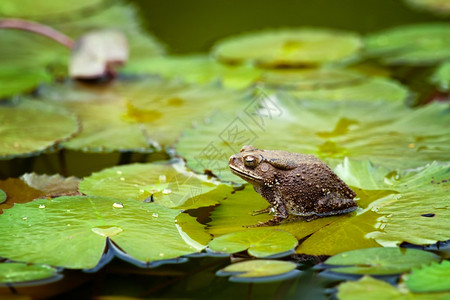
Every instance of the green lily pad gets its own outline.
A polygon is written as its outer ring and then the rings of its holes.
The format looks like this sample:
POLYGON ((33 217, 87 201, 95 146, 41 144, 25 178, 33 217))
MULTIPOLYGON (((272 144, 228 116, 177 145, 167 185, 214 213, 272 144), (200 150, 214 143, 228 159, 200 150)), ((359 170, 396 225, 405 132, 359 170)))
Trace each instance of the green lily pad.
POLYGON ((250 62, 259 66, 267 67, 288 66, 313 66, 327 63, 347 61, 355 59, 363 43, 357 34, 350 32, 319 28, 293 28, 289 29, 268 30, 244 34, 239 36, 233 36, 218 42, 213 49, 213 55, 219 60, 226 63, 237 63, 250 62))
POLYGON ((4 284, 19 283, 23 283, 23 282, 54 278, 55 279, 61 278, 61 276, 58 276, 58 272, 55 268, 45 265, 30 265, 22 263, 0 263, 0 286, 4 284))
POLYGON ((419 24, 407 25, 390 29, 370 35, 366 39, 366 45, 368 54, 372 56, 380 57, 384 63, 399 65, 432 65, 450 58, 450 24, 446 23, 425 23, 419 24))
POLYGON ((186 159, 189 167, 198 172, 208 169, 221 179, 238 182, 243 181, 229 171, 228 160, 231 155, 239 152, 243 145, 250 144, 261 149, 279 149, 282 144, 283 150, 299 153, 314 154, 333 167, 345 157, 357 160, 369 160, 377 165, 392 169, 418 167, 434 160, 441 161, 450 161, 450 146, 447 142, 450 137, 450 106, 445 103, 437 103, 414 109, 406 108, 402 103, 378 102, 348 102, 304 101, 283 95, 273 95, 256 99, 251 103, 237 116, 219 112, 207 123, 185 131, 176 148, 178 153, 186 159))
POLYGON ((446 92, 450 91, 450 61, 449 61, 442 63, 432 76, 431 79, 432 83, 434 83, 441 91, 446 92))
POLYGON ((408 89, 394 80, 381 78, 369 78, 361 82, 336 88, 321 89, 317 89, 310 91, 288 91, 288 93, 300 99, 317 100, 348 101, 405 101, 409 95, 408 89))
POLYGON ((188 83, 206 84, 213 82, 220 81, 224 87, 238 89, 247 87, 253 83, 259 76, 261 71, 248 65, 242 66, 229 66, 218 63, 208 56, 204 55, 186 55, 182 56, 165 56, 151 57, 147 59, 142 59, 139 64, 126 65, 123 69, 123 72, 132 73, 157 74, 168 79, 174 79, 178 78, 188 83))
POLYGON ((405 0, 406 3, 415 8, 432 12, 438 15, 449 15, 450 13, 450 1, 448 0, 405 0))
POLYGON ((274 255, 293 250, 297 246, 298 242, 296 238, 291 234, 282 230, 267 228, 258 228, 254 229, 248 229, 245 231, 236 232, 224 235, 213 239, 209 244, 209 248, 214 251, 228 253, 230 254, 240 252, 248 249, 248 253, 253 256, 261 258, 274 255))
POLYGON ((381 299, 404 300, 426 300, 430 299, 437 300, 442 300, 449 299, 450 293, 412 293, 402 286, 397 288, 384 281, 375 279, 369 276, 365 276, 357 281, 346 281, 338 286, 337 298, 344 300, 356 300, 361 299, 376 300, 381 299))
MULTIPOLYGON (((411 243, 420 245, 433 244, 439 241, 444 241, 450 239, 450 226, 448 222, 450 215, 450 210, 448 204, 448 194, 450 183, 450 164, 439 164, 435 162, 430 165, 414 171, 404 171, 397 174, 393 178, 386 174, 386 188, 394 192, 370 204, 371 210, 382 216, 377 219, 376 231, 367 234, 367 238, 373 238, 380 244, 384 246, 395 246, 405 241, 411 243)), ((340 173, 341 179, 346 180, 345 173, 340 173)), ((365 167, 360 165, 354 164, 354 168, 365 167)), ((368 176, 367 181, 374 180, 368 176)))
POLYGON ((331 89, 356 84, 366 79, 366 76, 358 72, 349 69, 333 68, 312 68, 310 69, 279 69, 267 70, 263 72, 260 81, 269 88, 280 88, 292 90, 310 91, 317 89, 331 89))
MULTIPOLYGON (((65 196, 51 199, 39 199, 28 203, 16 205, 0 216, 0 256, 14 260, 72 268, 92 268, 97 265, 103 253, 107 238, 120 247, 120 249, 136 260, 146 262, 169 259, 200 251, 206 246, 194 243, 180 233, 181 229, 176 225, 175 220, 180 211, 166 208, 154 203, 145 203, 133 200, 121 200, 116 198, 87 196, 65 196)), ((198 224, 198 230, 203 230, 203 226, 198 224)))
POLYGON ((197 122, 203 120, 211 115, 215 111, 235 111, 247 105, 248 96, 247 92, 235 92, 211 85, 205 86, 201 86, 189 85, 173 81, 149 80, 144 80, 131 85, 126 85, 120 90, 120 94, 127 100, 127 115, 129 119, 142 124, 147 131, 149 136, 157 145, 164 146, 169 146, 174 144, 181 135, 181 132, 191 127, 197 122))
POLYGON ((17 94, 24 92, 29 92, 42 83, 46 83, 51 81, 52 77, 47 70, 42 70, 38 69, 34 70, 20 69, 12 67, 3 67, 0 71, 0 82, 5 83, 9 83, 0 85, 0 99, 5 98, 12 95, 17 94))
POLYGON ((215 205, 218 199, 214 197, 209 197, 208 193, 217 187, 213 182, 207 181, 194 173, 184 170, 183 163, 179 162, 176 164, 150 163, 146 164, 134 164, 109 168, 86 177, 79 185, 79 191, 88 195, 114 197, 122 199, 133 199, 141 201, 153 201, 158 204, 167 207, 184 209, 215 205))
POLYGON ((224 268, 216 273, 219 276, 231 276, 230 281, 242 282, 269 281, 287 279, 288 277, 297 275, 300 271, 296 271, 296 264, 288 261, 266 260, 249 260, 246 261, 235 263, 224 268))
POLYGON ((427 292, 443 292, 445 291, 450 292, 450 261, 445 260, 440 263, 432 263, 431 265, 413 269, 411 274, 404 275, 404 281, 409 290, 413 292, 418 292, 422 293, 427 292))
POLYGON ((359 274, 386 275, 403 273, 408 271, 413 268, 428 264, 434 261, 438 261, 440 257, 430 252, 413 249, 405 249, 394 247, 388 247, 386 248, 372 248, 353 250, 335 255, 327 259, 324 264, 334 272, 340 273, 359 274))
POLYGON ((62 111, 53 106, 35 101, 22 101, 18 104, 4 105, 0 106, 0 123, 3 125, 0 129, 0 159, 7 159, 15 157, 28 156, 45 150, 77 134, 79 126, 75 115, 62 111))

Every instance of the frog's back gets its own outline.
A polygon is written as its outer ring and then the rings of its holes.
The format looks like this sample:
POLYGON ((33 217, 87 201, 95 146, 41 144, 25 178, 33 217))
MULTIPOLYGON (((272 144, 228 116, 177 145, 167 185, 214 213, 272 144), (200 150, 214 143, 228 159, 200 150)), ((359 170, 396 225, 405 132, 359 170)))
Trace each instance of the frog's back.
POLYGON ((292 181, 286 186, 293 190, 285 194, 289 195, 286 200, 286 205, 290 213, 296 215, 315 215, 322 216, 346 213, 356 209, 357 205, 353 199, 357 194, 349 187, 322 161, 312 155, 298 154, 295 159, 298 163, 297 167, 293 170, 294 174, 288 178, 292 181))

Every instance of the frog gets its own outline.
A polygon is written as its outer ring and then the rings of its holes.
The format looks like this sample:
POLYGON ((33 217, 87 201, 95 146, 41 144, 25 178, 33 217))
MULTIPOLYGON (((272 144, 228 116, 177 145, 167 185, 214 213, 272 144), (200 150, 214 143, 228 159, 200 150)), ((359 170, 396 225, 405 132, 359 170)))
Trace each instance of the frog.
POLYGON ((229 167, 232 173, 240 177, 252 185, 256 191, 271 205, 265 209, 253 212, 253 214, 272 213, 274 217, 266 222, 258 223, 255 227, 277 225, 288 220, 300 220, 311 221, 318 218, 349 213, 356 210, 358 206, 355 200, 356 194, 342 179, 338 177, 328 165, 313 155, 296 153, 280 150, 269 150, 257 149, 250 145, 244 145, 240 152, 229 157, 229 167))

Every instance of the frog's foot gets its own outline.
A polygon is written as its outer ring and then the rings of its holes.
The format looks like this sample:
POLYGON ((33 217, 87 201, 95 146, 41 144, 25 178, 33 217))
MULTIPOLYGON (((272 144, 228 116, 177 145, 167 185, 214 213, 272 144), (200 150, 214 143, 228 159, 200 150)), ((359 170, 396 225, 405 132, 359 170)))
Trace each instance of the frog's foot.
POLYGON ((266 208, 261 210, 256 210, 252 212, 252 216, 254 216, 262 214, 271 212, 272 208, 272 206, 270 206, 266 208))
POLYGON ((245 226, 249 228, 258 227, 273 226, 278 225, 288 217, 280 216, 275 216, 275 217, 265 222, 259 222, 258 224, 247 226, 245 226))

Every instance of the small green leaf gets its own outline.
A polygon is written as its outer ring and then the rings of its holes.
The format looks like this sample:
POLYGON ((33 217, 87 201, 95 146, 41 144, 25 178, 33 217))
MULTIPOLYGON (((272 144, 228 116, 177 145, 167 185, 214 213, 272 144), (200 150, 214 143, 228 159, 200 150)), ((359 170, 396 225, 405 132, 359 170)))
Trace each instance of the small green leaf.
POLYGON ((3 284, 20 283, 28 281, 32 281, 36 280, 47 279, 57 276, 58 272, 56 269, 46 265, 30 265, 22 263, 0 263, 0 286, 3 284))
POLYGON ((186 209, 214 205, 218 199, 214 197, 209 197, 207 193, 216 188, 216 185, 203 179, 199 176, 191 172, 186 171, 182 162, 180 161, 176 164, 155 163, 141 164, 134 164, 109 168, 93 174, 83 179, 79 186, 79 191, 88 195, 113 197, 123 199, 133 199, 141 201, 153 201, 160 205, 171 208, 179 208, 186 209))
MULTIPOLYGON (((23 204, 17 204, 0 216, 0 256, 14 260, 72 268, 92 268, 96 266, 104 251, 107 236, 112 240, 120 249, 136 260, 146 262, 169 259, 201 251, 206 246, 185 234, 175 221, 179 211, 166 208, 154 203, 145 203, 134 200, 121 200, 116 198, 87 196, 65 196, 51 199, 40 199, 23 204)), ((204 230, 202 225, 198 224, 198 230, 204 230)), ((193 220, 188 222, 197 222, 193 220)))
POLYGON ((270 256, 293 250, 297 246, 298 242, 296 238, 291 234, 283 230, 267 228, 259 228, 255 229, 248 229, 245 231, 230 233, 213 239, 209 244, 209 248, 214 251, 222 252, 231 254, 243 251, 248 249, 249 254, 258 258, 270 256))
POLYGON ((0 124, 2 124, 0 131, 0 159, 6 159, 27 156, 43 151, 61 142, 70 138, 78 132, 79 126, 75 115, 65 112, 51 105, 36 101, 21 101, 16 105, 4 105, 0 106, 0 124))
POLYGON ((125 72, 134 73, 157 74, 168 79, 181 79, 185 82, 189 83, 206 84, 218 81, 222 83, 224 87, 237 89, 247 87, 253 83, 259 76, 262 71, 248 65, 240 66, 230 66, 221 64, 215 61, 210 57, 206 55, 185 55, 183 56, 159 56, 141 60, 141 64, 126 65, 123 70, 125 72))
POLYGON ((428 264, 434 261, 437 261, 441 258, 433 253, 414 249, 404 249, 395 247, 381 248, 372 248, 353 250, 335 255, 325 261, 324 264, 334 272, 340 273, 361 274, 384 275, 397 274, 409 271, 413 268, 428 264))
POLYGON ((293 29, 287 29, 269 30, 244 34, 230 37, 218 42, 214 47, 213 54, 217 59, 226 63, 235 63, 250 62, 259 66, 268 67, 317 65, 334 62, 347 61, 355 58, 362 46, 362 42, 359 36, 355 33, 330 29, 314 28, 297 28, 293 29))
POLYGON ((230 265, 216 273, 219 276, 231 276, 230 281, 250 282, 259 281, 271 281, 287 279, 288 277, 297 275, 299 273, 296 269, 296 264, 288 261, 266 260, 247 260, 249 261, 240 262, 230 265))
POLYGON ((412 273, 404 276, 405 277, 404 281, 409 290, 413 292, 441 292, 445 291, 450 292, 450 261, 445 260, 440 263, 433 263, 428 266, 423 266, 420 268, 413 268, 412 273))
POLYGON ((412 65, 430 65, 435 64, 450 58, 450 24, 446 23, 426 23, 422 24, 416 24, 397 27, 367 36, 366 42, 367 50, 370 55, 380 57, 384 63, 399 65, 401 64, 412 65))

